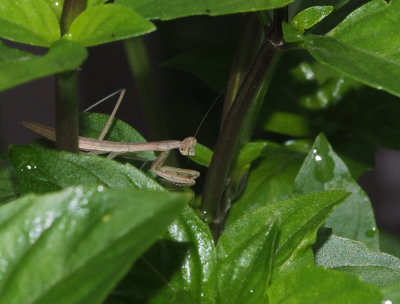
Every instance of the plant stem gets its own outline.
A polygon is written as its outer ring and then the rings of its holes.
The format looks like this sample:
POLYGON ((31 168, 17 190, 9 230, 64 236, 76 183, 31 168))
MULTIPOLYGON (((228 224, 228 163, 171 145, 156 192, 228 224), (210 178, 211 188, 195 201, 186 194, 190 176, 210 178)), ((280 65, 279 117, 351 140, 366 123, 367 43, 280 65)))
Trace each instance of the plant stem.
POLYGON ((167 125, 160 102, 159 89, 156 87, 147 50, 145 43, 141 37, 136 37, 124 41, 124 45, 131 72, 134 78, 144 111, 146 122, 151 138, 155 140, 164 139, 169 137, 167 125))
POLYGON ((224 123, 216 143, 213 156, 206 179, 203 193, 202 208, 207 215, 205 216, 212 221, 210 225, 214 238, 217 239, 222 231, 226 213, 229 207, 225 205, 223 200, 221 199, 228 183, 228 176, 236 156, 241 137, 241 132, 250 110, 252 109, 254 100, 265 77, 272 73, 274 69, 274 60, 279 49, 281 48, 283 39, 282 37, 281 22, 287 17, 282 9, 275 10, 275 15, 274 22, 270 31, 263 42, 260 49, 237 94, 224 123))
POLYGON ((238 44, 239 46, 234 58, 230 75, 225 97, 220 129, 223 125, 226 117, 241 85, 246 76, 247 70, 250 65, 254 60, 255 52, 259 46, 260 41, 261 29, 258 19, 254 14, 251 14, 243 31, 240 36, 238 44))
POLYGON ((64 0, 64 2, 61 19, 60 24, 61 30, 61 34, 63 35, 68 32, 70 26, 75 19, 79 14, 85 10, 87 2, 86 0, 64 0))
MULTIPOLYGON (((56 102, 55 106, 56 126, 56 148, 59 150, 63 150, 78 153, 78 146, 78 74, 77 70, 56 74, 56 102)), ((86 0, 65 0, 64 3, 60 24, 62 36, 63 35, 68 32, 69 27, 74 20, 86 7, 86 0)))

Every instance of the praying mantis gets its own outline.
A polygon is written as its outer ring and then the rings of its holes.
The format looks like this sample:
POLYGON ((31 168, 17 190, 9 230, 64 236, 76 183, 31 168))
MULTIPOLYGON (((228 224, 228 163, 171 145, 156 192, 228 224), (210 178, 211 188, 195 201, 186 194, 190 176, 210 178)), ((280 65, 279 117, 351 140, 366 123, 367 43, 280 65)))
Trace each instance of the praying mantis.
MULTIPOLYGON (((102 140, 108 131, 117 110, 124 96, 126 90, 122 89, 108 96, 87 109, 86 112, 106 99, 120 93, 118 100, 105 126, 98 139, 87 138, 79 136, 78 140, 79 150, 90 152, 96 154, 102 154, 109 153, 108 158, 113 158, 121 154, 130 152, 159 151, 161 152, 153 162, 150 169, 154 174, 171 183, 180 186, 194 186, 196 177, 197 179, 200 175, 199 171, 168 166, 163 165, 171 150, 178 149, 181 155, 195 156, 195 146, 197 142, 196 137, 188 137, 181 141, 175 140, 158 141, 142 143, 135 143, 117 142, 102 140)), ((56 138, 55 129, 38 123, 21 121, 20 124, 37 134, 51 141, 55 142, 56 138)))

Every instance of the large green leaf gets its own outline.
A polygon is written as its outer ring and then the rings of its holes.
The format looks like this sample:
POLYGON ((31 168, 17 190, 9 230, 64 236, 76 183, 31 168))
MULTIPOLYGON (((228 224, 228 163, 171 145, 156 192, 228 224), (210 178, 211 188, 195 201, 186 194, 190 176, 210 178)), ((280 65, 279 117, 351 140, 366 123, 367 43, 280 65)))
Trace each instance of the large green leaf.
POLYGON ((352 177, 345 164, 332 149, 325 136, 322 134, 317 137, 296 178, 295 185, 295 191, 298 193, 307 193, 328 190, 345 190, 353 193, 341 205, 337 207, 327 221, 325 225, 332 228, 334 233, 341 236, 361 241, 369 247, 373 249, 379 249, 379 241, 372 207, 368 197, 357 183, 352 177))
POLYGON ((400 96, 400 89, 398 85, 400 78, 400 62, 372 53, 369 50, 357 49, 334 38, 321 36, 310 35, 306 35, 304 41, 305 46, 311 54, 315 58, 322 63, 326 64, 332 68, 345 75, 375 88, 385 90, 395 95, 400 96))
POLYGON ((292 196, 293 186, 294 180, 302 163, 304 154, 289 150, 272 143, 269 143, 264 149, 259 160, 253 163, 253 167, 250 171, 245 190, 239 199, 235 202, 230 211, 227 222, 232 223, 245 214, 259 207, 268 205, 280 200, 286 199, 292 196))
POLYGON ((324 269, 321 267, 308 267, 298 269, 283 277, 272 284, 268 292, 271 304, 290 304, 313 303, 336 304, 341 303, 364 304, 376 304, 381 303, 383 297, 378 288, 363 282, 358 278, 352 275, 324 269))
POLYGON ((272 203, 248 213, 240 218, 235 222, 227 226, 229 230, 231 226, 240 227, 237 232, 237 238, 246 239, 250 228, 264 223, 267 218, 276 218, 276 214, 280 214, 280 234, 273 262, 274 268, 274 273, 286 271, 297 258, 303 258, 304 250, 309 249, 316 239, 316 231, 325 221, 334 207, 340 203, 348 194, 343 191, 327 191, 294 197, 290 199, 272 203))
POLYGON ((76 18, 71 25, 68 32, 65 37, 68 39, 78 42, 86 46, 93 46, 145 34, 155 30, 155 26, 150 22, 136 13, 132 10, 124 6, 113 4, 101 4, 89 7, 76 18))
MULTIPOLYGON (((100 113, 90 113, 86 112, 80 114, 79 123, 79 135, 81 136, 93 138, 97 139, 103 130, 109 118, 109 115, 100 113)), ((128 124, 121 120, 114 119, 104 139, 106 140, 120 142, 146 142, 143 136, 136 130, 128 124)), ((129 153, 123 154, 127 156, 132 156, 138 158, 142 160, 147 160, 152 161, 157 157, 153 151, 143 151, 145 152, 129 153)))
POLYGON ((351 13, 336 27, 329 33, 329 35, 355 48, 367 51, 380 57, 383 57, 400 63, 400 34, 398 30, 398 25, 400 22, 400 0, 391 0, 389 4, 383 0, 372 0, 351 13))
POLYGON ((150 19, 158 19, 167 20, 181 17, 204 14, 214 16, 219 15, 262 10, 271 9, 285 6, 294 1, 295 0, 237 0, 232 2, 231 0, 221 0, 217 1, 209 0, 198 1, 194 0, 171 0, 167 1, 161 0, 115 0, 116 3, 125 5, 133 9, 143 16, 150 19))
POLYGON ((153 303, 174 303, 180 292, 185 291, 189 294, 192 300, 188 303, 211 303, 214 287, 208 283, 211 272, 214 268, 216 260, 216 253, 211 235, 208 226, 200 220, 193 210, 188 207, 181 214, 179 218, 168 227, 167 235, 154 246, 137 262, 129 273, 108 299, 106 303, 136 303, 140 302, 153 303))
POLYGON ((181 193, 151 192, 115 189, 106 189, 102 186, 88 188, 84 187, 69 188, 64 191, 40 196, 29 195, 1 207, 0 216, 0 254, 1 258, 0 303, 29 304, 27 303, 100 303, 128 270, 132 263, 153 243, 166 227, 181 211, 190 198, 189 194, 181 193))
POLYGON ((317 36, 306 36, 305 41, 305 46, 316 59, 328 65, 346 75, 373 87, 385 90, 395 95, 400 96, 400 91, 397 84, 400 79, 399 67, 400 65, 400 36, 397 26, 400 21, 400 0, 393 0, 388 4, 382 0, 373 0, 354 11, 349 15, 334 29, 328 34, 333 38, 317 36))
POLYGON ((55 14, 49 5, 48 1, 44 0, 34 0, 36 1, 24 0, 19 1, 11 0, 2 0, 0 4, 0 37, 19 42, 40 46, 49 46, 60 38, 60 30, 57 18, 55 14))
POLYGON ((156 190, 164 189, 153 180, 142 172, 129 164, 123 164, 107 158, 94 155, 80 155, 61 151, 57 151, 30 146, 11 146, 9 150, 10 157, 18 179, 18 191, 22 194, 31 192, 42 193, 57 190, 68 186, 84 184, 102 184, 110 187, 123 188, 134 188, 156 190))
POLYGON ((44 56, 36 56, 30 53, 7 47, 0 42, 0 91, 35 79, 54 74, 75 69, 85 60, 87 53, 83 47, 75 43, 69 41, 61 40, 54 44, 44 56))
POLYGON ((244 215, 244 221, 240 220, 225 230, 218 241, 217 248, 217 255, 218 261, 211 281, 217 289, 216 303, 263 303, 266 297, 267 288, 272 274, 272 270, 273 258, 278 238, 279 225, 275 222, 279 222, 279 213, 275 214, 273 217, 271 213, 266 212, 262 221, 254 221, 253 218, 244 215))
POLYGON ((400 281, 400 259, 386 253, 370 251, 364 244, 359 242, 334 235, 330 235, 328 239, 321 241, 321 243, 316 245, 315 260, 316 264, 332 269, 350 273, 360 276, 362 280, 381 288, 388 286, 400 281))

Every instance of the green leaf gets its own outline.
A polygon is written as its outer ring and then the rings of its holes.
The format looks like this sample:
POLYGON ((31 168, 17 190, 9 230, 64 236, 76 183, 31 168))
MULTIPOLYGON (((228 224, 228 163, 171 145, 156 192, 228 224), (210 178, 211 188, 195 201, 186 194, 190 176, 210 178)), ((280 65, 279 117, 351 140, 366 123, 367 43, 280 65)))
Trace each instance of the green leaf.
POLYGON ((174 300, 179 296, 179 291, 186 291, 194 302, 185 303, 212 303, 207 301, 212 297, 214 287, 208 283, 211 272, 215 268, 216 258, 216 253, 211 234, 207 225, 201 221, 191 208, 186 207, 178 219, 170 225, 164 239, 155 244, 134 266, 128 275, 119 285, 106 303, 135 303, 139 302, 154 303, 175 303, 174 300))
MULTIPOLYGON (((86 112, 80 114, 79 123, 79 133, 81 136, 93 138, 97 139, 103 130, 109 118, 109 115, 98 113, 90 113, 86 112)), ((143 136, 136 130, 128 124, 122 121, 123 120, 114 119, 104 139, 106 140, 120 142, 146 142, 143 136)), ((157 157, 153 151, 143 151, 145 152, 129 153, 125 153, 124 156, 130 156, 144 160, 152 161, 157 157)))
POLYGON ((44 56, 36 56, 30 53, 7 47, 0 42, 0 91, 4 90, 23 83, 39 78, 62 72, 76 69, 86 58, 87 54, 86 50, 78 44, 68 41, 61 40, 54 44, 44 56))
POLYGON ((16 184, 16 177, 10 161, 9 159, 0 159, 0 205, 17 197, 16 184))
POLYGON ((133 188, 155 190, 160 190, 164 189, 153 180, 142 172, 129 164, 123 164, 107 158, 94 155, 81 155, 60 151, 49 150, 31 146, 11 146, 9 152, 12 163, 18 179, 18 191, 22 194, 31 192, 42 193, 56 190, 73 185, 88 184, 101 184, 115 188, 133 188))
POLYGON ((246 187, 242 195, 235 203, 230 210, 229 215, 227 219, 227 223, 232 223, 245 214, 259 207, 265 206, 284 199, 291 197, 293 189, 293 183, 303 160, 304 154, 274 146, 271 142, 263 151, 261 155, 260 161, 254 162, 253 167, 250 171, 246 187))
POLYGON ((324 267, 357 275, 364 281, 381 288, 388 286, 400 281, 400 259, 388 254, 380 252, 375 252, 370 250, 363 244, 359 242, 334 235, 330 235, 328 239, 320 242, 320 244, 316 244, 315 260, 316 264, 324 267))
POLYGON ((53 11, 46 0, 37 0, 33 1, 25 0, 21 1, 7 0, 2 0, 0 7, 0 37, 14 41, 39 46, 49 46, 60 38, 60 30, 57 18, 53 11))
POLYGON ((327 191, 294 197, 288 200, 276 202, 257 209, 248 213, 233 223, 227 226, 227 231, 232 226, 242 228, 237 230, 237 239, 247 239, 248 231, 253 227, 257 227, 261 223, 265 223, 265 219, 276 218, 276 214, 280 214, 281 223, 280 228, 280 233, 276 251, 274 257, 274 273, 284 272, 298 257, 303 258, 304 251, 310 248, 316 238, 316 231, 324 222, 331 212, 333 208, 343 200, 348 194, 343 191, 327 191))
POLYGON ((255 142, 249 142, 244 145, 241 149, 239 153, 236 165, 238 168, 248 165, 258 158, 262 155, 262 153, 268 144, 266 141, 257 141, 255 142))
POLYGON ((372 207, 368 197, 352 177, 343 161, 335 153, 324 135, 320 134, 316 139, 297 176, 295 182, 295 191, 302 194, 326 190, 345 190, 352 193, 341 205, 337 207, 327 221, 325 225, 332 228, 335 234, 360 241, 366 244, 370 249, 379 249, 379 241, 372 207))
POLYGON ((189 160, 190 159, 196 163, 203 166, 208 167, 210 164, 213 153, 213 151, 207 147, 199 143, 197 143, 195 147, 195 155, 193 156, 189 156, 189 160))
POLYGON ((157 238, 163 230, 181 211, 190 198, 189 194, 181 193, 151 192, 115 189, 105 189, 101 187, 80 187, 70 188, 60 192, 43 195, 29 195, 1 207, 0 216, 1 237, 0 254, 1 258, 0 303, 26 304, 31 303, 101 303, 111 290, 128 270, 132 264, 157 238))
POLYGON ((132 10, 124 6, 113 4, 103 4, 89 7, 76 18, 71 25, 68 33, 64 36, 70 40, 81 43, 85 46, 92 46, 133 37, 145 34, 155 30, 155 26, 150 22, 136 13, 132 10))
POLYGON ((380 250, 387 253, 391 254, 399 258, 400 258, 400 238, 396 235, 387 231, 385 231, 381 229, 379 229, 380 250))
POLYGON ((400 63, 400 54, 399 50, 400 44, 400 34, 398 30, 398 25, 400 22, 400 0, 391 0, 389 4, 385 1, 381 0, 373 0, 365 4, 350 14, 336 27, 328 34, 342 42, 357 49, 364 50, 372 54, 400 63))
POLYGON ((182 0, 171 0, 167 1, 161 0, 115 0, 116 3, 128 6, 136 11, 141 15, 149 19, 156 19, 167 20, 187 16, 204 14, 213 16, 220 15, 271 9, 286 6, 295 0, 238 0, 233 2, 230 0, 210 1, 182 0))
POLYGON ((300 33, 304 33, 304 30, 310 28, 321 21, 326 17, 333 11, 334 7, 332 6, 315 6, 305 9, 300 12, 290 21, 290 25, 296 28, 300 33))
POLYGON ((282 134, 298 137, 303 137, 311 135, 311 128, 309 122, 307 118, 301 115, 293 113, 287 112, 277 111, 273 111, 265 121, 262 126, 265 130, 282 134))
POLYGON ((321 267, 308 267, 298 269, 283 277, 272 284, 268 292, 271 304, 298 303, 313 303, 336 304, 340 303, 365 304, 374 304, 381 303, 382 295, 379 290, 375 287, 363 282, 358 278, 352 275, 324 269, 321 267))
POLYGON ((60 22, 62 11, 64 3, 64 0, 45 0, 48 4, 54 13, 58 21, 58 23, 60 22))
POLYGON ((217 289, 217 298, 216 303, 263 303, 266 297, 266 293, 272 273, 272 261, 278 237, 278 225, 274 222, 279 220, 279 213, 273 218, 265 216, 264 221, 255 222, 250 218, 246 216, 244 221, 252 222, 244 226, 242 221, 238 221, 239 225, 233 224, 223 233, 218 241, 217 250, 218 263, 213 273, 213 277, 211 282, 215 284, 217 289), (243 239, 243 232, 247 234, 243 239))
POLYGON ((305 46, 312 56, 320 62, 345 75, 377 89, 382 89, 400 97, 400 89, 398 85, 400 78, 400 62, 387 57, 375 54, 368 50, 361 49, 357 49, 340 41, 330 37, 317 36, 313 35, 306 35, 304 39, 305 46))
POLYGON ((295 27, 291 25, 286 23, 287 22, 282 22, 282 27, 284 40, 287 42, 292 43, 299 42, 303 41, 303 36, 295 27))
POLYGON ((391 302, 382 302, 385 303, 389 303, 387 304, 393 303, 395 304, 400 302, 400 282, 398 282, 390 286, 386 287, 382 289, 381 290, 384 296, 384 299, 389 301, 391 302))

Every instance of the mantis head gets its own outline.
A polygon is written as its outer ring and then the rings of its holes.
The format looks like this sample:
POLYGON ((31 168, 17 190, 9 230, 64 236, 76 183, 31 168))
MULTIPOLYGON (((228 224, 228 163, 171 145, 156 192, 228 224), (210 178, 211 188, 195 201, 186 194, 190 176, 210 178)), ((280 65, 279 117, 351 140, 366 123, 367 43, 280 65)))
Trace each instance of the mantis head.
POLYGON ((197 142, 197 141, 195 137, 186 137, 181 143, 179 150, 182 155, 194 156, 195 154, 195 146, 197 142))

